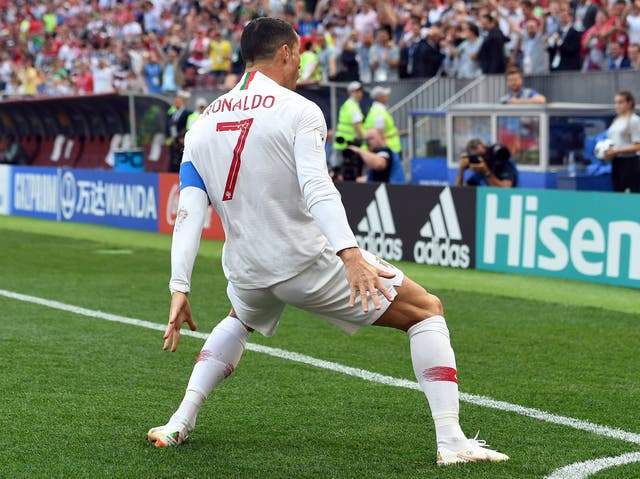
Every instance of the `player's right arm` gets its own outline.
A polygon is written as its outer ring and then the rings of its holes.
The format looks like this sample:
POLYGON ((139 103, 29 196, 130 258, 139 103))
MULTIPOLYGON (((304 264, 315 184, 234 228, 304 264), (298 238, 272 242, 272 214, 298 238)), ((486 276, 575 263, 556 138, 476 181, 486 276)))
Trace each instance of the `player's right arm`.
POLYGON ((171 278, 169 284, 169 288, 172 295, 168 324, 163 338, 164 342, 163 349, 167 350, 171 344, 171 352, 177 349, 182 324, 186 322, 192 331, 196 329, 196 325, 193 320, 187 295, 190 290, 191 275, 199 247, 201 234, 208 208, 208 199, 205 184, 191 161, 183 161, 180 168, 180 196, 172 240, 171 257, 171 278))

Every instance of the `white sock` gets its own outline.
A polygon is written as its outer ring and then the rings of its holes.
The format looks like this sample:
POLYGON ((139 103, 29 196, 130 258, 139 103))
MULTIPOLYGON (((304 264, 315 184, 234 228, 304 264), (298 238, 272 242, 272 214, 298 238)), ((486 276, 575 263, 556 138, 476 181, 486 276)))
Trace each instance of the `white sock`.
POLYGON ((456 366, 454 353, 450 343, 449 333, 445 320, 442 316, 433 316, 412 326, 408 331, 413 367, 417 379, 428 400, 435 425, 438 448, 444 447, 455 450, 465 447, 467 440, 459 425, 459 398, 456 366))
POLYGON ((191 375, 183 401, 171 418, 168 424, 180 424, 187 425, 192 431, 195 426, 196 417, 204 401, 216 386, 233 372, 241 357, 248 337, 250 333, 238 319, 228 316, 215 326, 205 343, 197 359, 191 375))

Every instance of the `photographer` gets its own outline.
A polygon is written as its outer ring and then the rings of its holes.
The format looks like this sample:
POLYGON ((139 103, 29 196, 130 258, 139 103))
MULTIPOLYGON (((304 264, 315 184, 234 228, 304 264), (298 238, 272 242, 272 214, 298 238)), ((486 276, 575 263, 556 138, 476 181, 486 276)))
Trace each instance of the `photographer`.
MULTIPOLYGON (((334 165, 331 171, 331 175, 335 181, 364 181, 362 177, 364 165, 363 158, 358 152, 363 151, 360 147, 362 140, 356 139, 348 141, 340 137, 336 139, 336 143, 345 146, 344 150, 340 150, 339 163, 334 165)), ((336 160, 339 158, 336 155, 336 160)))
POLYGON ((406 183, 406 180, 399 156, 390 149, 386 144, 384 136, 375 128, 371 128, 366 131, 365 138, 367 145, 367 150, 355 145, 351 145, 347 148, 360 158, 364 164, 368 167, 368 172, 366 180, 369 182, 380 182, 400 184, 406 183))
POLYGON ((457 186, 489 186, 510 188, 517 186, 518 172, 515 165, 511 160, 511 155, 508 149, 502 145, 496 144, 488 146, 479 138, 473 138, 466 144, 466 152, 460 156, 459 169, 455 184, 457 186))

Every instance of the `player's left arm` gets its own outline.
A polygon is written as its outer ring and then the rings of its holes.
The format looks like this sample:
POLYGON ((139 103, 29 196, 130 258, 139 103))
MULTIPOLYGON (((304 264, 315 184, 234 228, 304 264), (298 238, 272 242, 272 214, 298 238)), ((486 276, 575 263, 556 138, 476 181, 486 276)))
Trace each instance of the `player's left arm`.
POLYGON ((180 330, 183 323, 187 323, 191 330, 196 330, 196 325, 193 320, 189 303, 187 296, 190 290, 191 276, 200 243, 200 239, 208 208, 208 198, 203 180, 191 161, 183 161, 180 168, 180 180, 181 188, 177 214, 173 233, 171 253, 171 278, 169 284, 169 288, 172 295, 168 324, 163 338, 164 342, 163 349, 167 350, 171 344, 171 352, 176 351, 180 337, 180 330))

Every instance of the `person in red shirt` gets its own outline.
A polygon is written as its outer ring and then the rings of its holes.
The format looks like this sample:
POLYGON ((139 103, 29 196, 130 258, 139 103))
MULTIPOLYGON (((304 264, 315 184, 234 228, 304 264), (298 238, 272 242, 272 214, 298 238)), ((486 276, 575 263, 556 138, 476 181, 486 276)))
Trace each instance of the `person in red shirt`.
POLYGON ((75 77, 75 87, 78 94, 88 94, 93 93, 93 76, 91 72, 90 72, 86 63, 80 63, 78 66, 78 72, 75 77))

